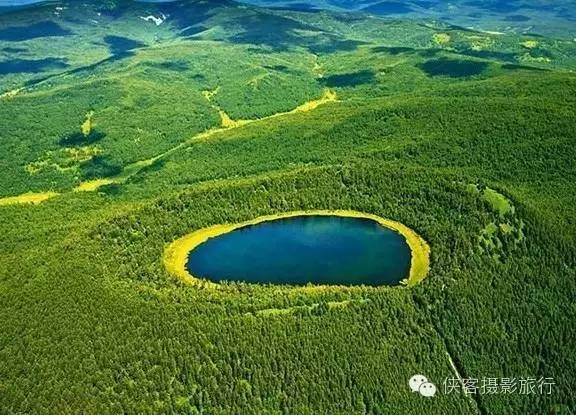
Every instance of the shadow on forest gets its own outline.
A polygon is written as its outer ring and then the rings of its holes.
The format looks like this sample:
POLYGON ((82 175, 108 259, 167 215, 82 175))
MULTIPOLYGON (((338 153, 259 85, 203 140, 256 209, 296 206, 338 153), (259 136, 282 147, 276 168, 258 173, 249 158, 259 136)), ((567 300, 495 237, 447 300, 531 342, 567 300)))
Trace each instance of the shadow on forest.
POLYGON ((418 49, 407 47, 393 47, 377 46, 370 49, 374 53, 385 53, 396 56, 396 55, 411 54, 425 58, 430 58, 434 57, 445 50, 437 48, 418 49))
POLYGON ((110 183, 112 184, 107 184, 100 187, 98 190, 99 193, 103 193, 107 195, 108 196, 118 196, 124 193, 124 189, 122 185, 120 184, 114 183, 110 183))
POLYGON ((118 19, 129 13, 140 15, 151 15, 158 16, 160 13, 167 17, 172 25, 180 30, 186 29, 205 21, 214 11, 214 7, 226 4, 226 0, 212 0, 209 2, 200 2, 182 1, 161 3, 163 2, 154 3, 121 1, 112 2, 109 6, 104 5, 98 10, 102 15, 111 19, 118 19))
MULTIPOLYGON (((109 48, 111 55, 108 57, 92 64, 76 68, 70 70, 65 72, 68 75, 78 74, 84 72, 89 72, 93 71, 97 68, 106 63, 112 62, 124 59, 133 55, 136 49, 147 46, 145 43, 124 37, 116 36, 106 36, 104 39, 109 48)), ((33 85, 47 80, 56 75, 50 75, 42 78, 29 80, 24 83, 25 86, 33 85)), ((57 67, 60 69, 68 67, 69 65, 57 67)))
POLYGON ((503 64, 501 67, 506 70, 523 70, 532 71, 547 72, 551 71, 548 69, 523 65, 513 64, 503 64))
POLYGON ((419 0, 414 0, 411 2, 419 7, 426 9, 430 9, 436 5, 438 3, 433 1, 419 0))
POLYGON ((114 162, 107 156, 98 155, 93 157, 90 161, 85 163, 80 166, 81 176, 83 180, 90 180, 114 176, 120 174, 122 170, 121 166, 114 162))
POLYGON ((187 72, 190 68, 190 63, 187 61, 182 59, 178 59, 173 61, 158 62, 154 62, 146 63, 146 65, 153 68, 157 68, 163 70, 178 72, 187 72))
POLYGON ((512 22, 524 22, 526 17, 517 13, 519 10, 524 9, 533 10, 541 12, 543 11, 550 12, 556 11, 557 7, 552 1, 550 4, 542 4, 542 2, 528 2, 516 0, 472 0, 474 1, 469 1, 462 4, 463 6, 474 7, 489 12, 497 14, 506 14, 515 13, 506 17, 505 20, 512 22))
POLYGON ((157 159, 150 165, 143 168, 133 175, 127 180, 127 183, 140 183, 147 179, 148 176, 152 173, 160 171, 163 169, 166 163, 165 159, 157 159))
MULTIPOLYGON (((264 45, 275 50, 288 50, 293 47, 305 43, 306 39, 297 34, 298 30, 304 31, 309 30, 318 31, 316 28, 310 27, 291 19, 280 16, 264 14, 249 15, 241 16, 230 22, 230 25, 242 28, 240 33, 232 36, 229 40, 235 43, 243 44, 264 45)), ((230 31, 234 28, 230 26, 230 31)))
MULTIPOLYGON (((184 1, 168 3, 158 3, 154 5, 158 12, 162 13, 168 17, 171 24, 181 30, 197 26, 218 12, 217 7, 228 5, 227 0, 212 0, 208 2, 188 2, 184 1)), ((201 31, 206 30, 208 27, 198 30, 201 31)))
POLYGON ((503 14, 508 13, 512 13, 517 11, 522 7, 518 4, 514 4, 517 2, 514 0, 501 0, 491 1, 479 0, 476 0, 463 3, 464 6, 469 6, 478 8, 490 12, 503 14))
POLYGON ((479 19, 483 17, 483 14, 478 12, 473 12, 468 14, 467 13, 467 18, 468 17, 472 19, 479 19))
POLYGON ((0 62, 0 75, 20 73, 39 73, 55 69, 63 69, 69 66, 63 59, 57 58, 47 58, 36 60, 18 59, 13 59, 8 61, 0 62))
POLYGON ((531 58, 538 59, 542 58, 547 59, 553 59, 554 55, 549 51, 545 49, 541 48, 532 48, 534 49, 529 49, 529 55, 531 58))
MULTIPOLYGON (((467 57, 482 58, 480 59, 494 60, 509 63, 514 63, 518 61, 518 57, 515 53, 509 52, 502 52, 486 50, 475 50, 468 48, 464 49, 457 49, 453 51, 453 53, 467 57)), ((417 49, 406 47, 390 47, 378 46, 370 49, 374 53, 384 53, 396 56, 396 55, 411 54, 424 58, 434 58, 446 51, 442 49, 417 49)), ((468 61, 464 59, 465 60, 454 60, 458 62, 472 62, 476 64, 479 62, 468 61)), ((438 61, 447 60, 451 60, 447 58, 439 58, 438 61)), ((464 66, 456 63, 455 68, 459 67, 464 66)))
POLYGON ((46 37, 57 37, 68 36, 73 34, 71 31, 64 29, 54 22, 46 21, 28 25, 30 26, 17 26, 5 28, 0 30, 0 40, 3 41, 16 42, 29 40, 46 37))
POLYGON ((288 73, 292 72, 291 71, 289 67, 285 65, 279 64, 275 65, 263 65, 263 68, 279 72, 288 73))
POLYGON ((363 8, 362 11, 367 13, 379 15, 400 14, 406 14, 412 12, 413 10, 410 6, 406 4, 401 2, 391 1, 383 1, 376 4, 363 8))
POLYGON ((105 4, 97 11, 103 16, 114 20, 119 18, 123 16, 127 12, 131 9, 131 4, 128 2, 114 2, 109 5, 105 4))
POLYGON ((3 51, 1 52, 9 53, 13 53, 15 54, 20 53, 27 52, 27 50, 26 48, 14 47, 5 47, 1 49, 3 51))
POLYGON ((135 49, 141 48, 147 46, 146 44, 140 41, 120 36, 109 35, 104 38, 104 40, 108 46, 111 54, 113 55, 114 59, 122 59, 133 55, 135 49))
POLYGON ((330 37, 326 37, 325 39, 321 40, 316 43, 309 46, 310 51, 316 54, 328 54, 337 52, 342 51, 352 51, 357 50, 358 46, 366 44, 365 42, 353 40, 345 39, 347 40, 337 39, 330 37))
POLYGON ((207 26, 202 25, 198 24, 191 27, 184 28, 179 34, 183 37, 187 38, 191 38, 207 30, 209 30, 209 27, 207 26))
POLYGON ((281 6, 268 6, 269 9, 277 10, 282 11, 295 11, 313 13, 317 13, 322 11, 322 9, 308 3, 290 3, 289 5, 281 6))
POLYGON ((504 18, 504 21, 511 22, 526 22, 532 19, 529 17, 522 15, 509 15, 504 18))
POLYGON ((393 55, 397 55, 407 53, 412 53, 417 52, 417 50, 413 48, 409 47, 393 47, 379 46, 375 46, 377 47, 372 47, 371 50, 374 53, 385 53, 393 55))
POLYGON ((419 65, 420 69, 430 76, 446 76, 456 78, 467 77, 482 74, 487 68, 489 63, 475 61, 440 58, 441 59, 429 60, 419 65))
MULTIPOLYGON (((328 33, 314 26, 305 24, 286 17, 270 14, 259 13, 240 16, 224 24, 225 32, 235 33, 227 38, 231 43, 253 45, 275 51, 286 51, 298 47, 308 48, 312 53, 325 54, 341 51, 352 51, 365 42, 341 38, 328 33)), ((254 49, 261 53, 266 53, 265 49, 254 49)))
POLYGON ((359 72, 351 73, 341 74, 329 76, 323 79, 322 83, 328 87, 353 87, 355 86, 374 83, 376 80, 374 72, 368 70, 364 70, 359 72))
POLYGON ((518 59, 515 54, 510 52, 501 52, 485 50, 462 49, 456 51, 460 54, 480 58, 492 60, 496 60, 508 62, 514 62, 518 59))
POLYGON ((103 139, 107 135, 101 132, 93 130, 91 133, 86 136, 80 132, 70 134, 60 139, 59 144, 64 147, 71 147, 82 146, 86 145, 93 144, 103 139))
POLYGON ((337 13, 333 14, 332 18, 336 21, 350 24, 355 23, 366 21, 366 16, 363 15, 359 13, 351 13, 344 12, 340 13, 337 13))

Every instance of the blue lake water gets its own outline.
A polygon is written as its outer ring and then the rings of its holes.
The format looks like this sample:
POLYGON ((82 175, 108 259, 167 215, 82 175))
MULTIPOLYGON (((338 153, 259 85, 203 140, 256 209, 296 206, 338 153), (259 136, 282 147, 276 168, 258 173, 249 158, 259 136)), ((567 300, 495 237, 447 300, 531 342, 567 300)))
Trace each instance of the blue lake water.
POLYGON ((223 280, 262 283, 301 285, 306 283, 344 285, 396 285, 410 273, 411 252, 405 238, 396 232, 368 219, 327 216, 301 216, 264 222, 235 230, 208 240, 190 252, 187 265, 188 271, 195 276, 217 282, 223 280))

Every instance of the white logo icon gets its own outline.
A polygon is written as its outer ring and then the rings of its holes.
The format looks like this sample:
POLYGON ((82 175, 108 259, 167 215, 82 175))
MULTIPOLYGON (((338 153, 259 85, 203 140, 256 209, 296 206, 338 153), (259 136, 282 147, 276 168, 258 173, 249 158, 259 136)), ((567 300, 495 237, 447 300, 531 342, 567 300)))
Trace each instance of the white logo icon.
POLYGON ((437 390, 435 385, 428 381, 427 377, 423 375, 418 374, 411 377, 409 381, 409 386, 412 392, 419 392, 422 396, 427 397, 432 397, 435 395, 437 390))
POLYGON ((428 382, 428 379, 423 375, 421 375, 417 374, 417 375, 412 376, 409 381, 409 385, 412 392, 418 392, 421 385, 428 382))
POLYGON ((420 385, 419 392, 422 396, 427 397, 433 397, 436 393, 436 387, 433 383, 427 382, 420 385))

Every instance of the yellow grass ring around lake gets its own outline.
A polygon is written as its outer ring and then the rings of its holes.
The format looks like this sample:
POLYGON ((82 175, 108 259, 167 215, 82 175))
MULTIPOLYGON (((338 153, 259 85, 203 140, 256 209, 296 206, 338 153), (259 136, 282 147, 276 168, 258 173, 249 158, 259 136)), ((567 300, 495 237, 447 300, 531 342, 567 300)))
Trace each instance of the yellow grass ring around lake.
POLYGON ((428 273, 430 264, 430 248, 426 241, 413 230, 401 223, 371 214, 348 210, 312 210, 310 211, 296 211, 259 217, 248 221, 234 224, 220 224, 200 229, 174 241, 165 249, 163 260, 165 267, 169 273, 189 284, 196 284, 201 283, 216 287, 220 284, 198 278, 188 272, 187 267, 188 256, 191 251, 209 239, 228 233, 234 230, 268 221, 303 216, 332 216, 370 219, 387 228, 394 230, 404 237, 411 251, 411 263, 409 275, 405 282, 409 286, 414 286, 425 278, 428 273))

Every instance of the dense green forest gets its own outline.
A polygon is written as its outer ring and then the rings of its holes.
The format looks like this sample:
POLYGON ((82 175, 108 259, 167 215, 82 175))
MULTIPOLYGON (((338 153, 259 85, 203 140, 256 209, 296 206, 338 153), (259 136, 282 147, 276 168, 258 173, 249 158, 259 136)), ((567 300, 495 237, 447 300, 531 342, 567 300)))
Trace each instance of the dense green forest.
POLYGON ((266 8, 224 1, 154 4, 123 2, 58 2, 0 12, 0 414, 159 414, 572 414, 576 407, 574 374, 576 370, 576 184, 576 41, 511 30, 504 33, 485 32, 439 21, 376 17, 362 13, 289 7, 266 8), (256 285, 230 281, 216 286, 187 284, 166 272, 162 259, 166 246, 183 235, 214 224, 241 222, 279 212, 348 208, 401 222, 421 235, 432 248, 429 277, 414 287, 256 285), (458 374, 465 378, 554 378, 553 394, 445 394, 441 382, 458 374), (407 379, 421 372, 438 385, 439 393, 431 400, 410 392, 407 379))

